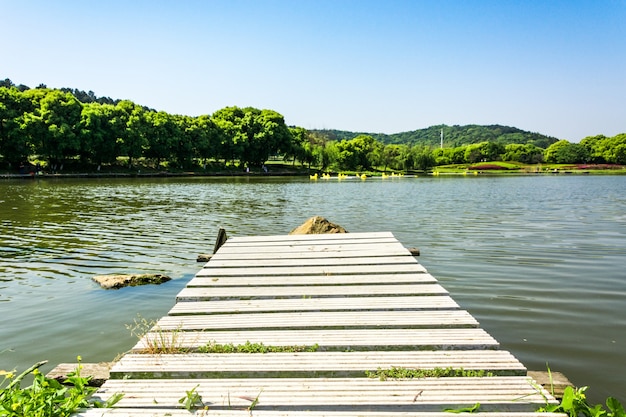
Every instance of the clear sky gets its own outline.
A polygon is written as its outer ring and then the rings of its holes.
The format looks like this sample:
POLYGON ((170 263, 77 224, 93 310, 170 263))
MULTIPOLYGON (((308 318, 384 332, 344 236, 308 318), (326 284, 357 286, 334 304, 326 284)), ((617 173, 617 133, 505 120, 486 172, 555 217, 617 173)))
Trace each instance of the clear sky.
POLYGON ((42 83, 52 88, 76 88, 116 99, 127 99, 158 110, 194 116, 208 114, 227 106, 254 107, 279 111, 289 125, 378 133, 397 133, 442 124, 503 124, 576 142, 587 136, 601 134, 612 136, 626 131, 626 0, 454 0, 408 0, 404 1, 328 0, 145 0, 0 0, 0 78, 34 87, 42 83))

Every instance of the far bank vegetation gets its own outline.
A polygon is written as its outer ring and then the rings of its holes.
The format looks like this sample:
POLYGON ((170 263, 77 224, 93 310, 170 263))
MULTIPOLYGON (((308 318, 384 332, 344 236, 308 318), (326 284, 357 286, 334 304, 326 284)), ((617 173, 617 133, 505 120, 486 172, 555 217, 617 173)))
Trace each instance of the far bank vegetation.
POLYGON ((494 170, 518 169, 522 165, 557 164, 607 168, 626 164, 626 132, 610 138, 600 135, 585 138, 576 143, 501 125, 434 126, 424 129, 391 135, 324 130, 307 130, 301 127, 286 125, 283 115, 273 110, 244 107, 226 107, 211 114, 194 117, 166 113, 145 107, 128 100, 116 100, 69 88, 49 89, 44 84, 32 89, 6 79, 0 82, 0 171, 13 173, 117 170, 121 171, 154 170, 206 172, 234 171, 263 173, 267 171, 266 165, 280 163, 284 169, 313 170, 323 172, 378 172, 383 171, 426 172, 442 166, 461 166, 465 169, 494 170))

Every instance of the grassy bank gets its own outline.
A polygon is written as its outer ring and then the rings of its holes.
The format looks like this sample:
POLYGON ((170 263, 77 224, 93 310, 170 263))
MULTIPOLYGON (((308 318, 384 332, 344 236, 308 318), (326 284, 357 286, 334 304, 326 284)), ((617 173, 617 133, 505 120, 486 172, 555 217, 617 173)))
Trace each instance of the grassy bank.
POLYGON ((515 174, 519 175, 528 174, 620 174, 626 174, 626 166, 606 164, 537 164, 531 165, 512 162, 507 162, 496 161, 492 162, 484 162, 473 164, 464 164, 440 166, 433 168, 433 174, 485 175, 505 175, 515 174))

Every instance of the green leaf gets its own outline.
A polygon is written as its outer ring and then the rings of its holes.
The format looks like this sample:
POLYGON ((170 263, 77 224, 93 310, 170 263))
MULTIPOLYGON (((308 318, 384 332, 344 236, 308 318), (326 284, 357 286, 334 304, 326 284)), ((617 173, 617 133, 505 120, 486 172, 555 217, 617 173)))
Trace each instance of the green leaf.
POLYGON ((574 398, 575 394, 574 390, 571 386, 567 386, 564 390, 564 391, 561 403, 561 408, 566 412, 573 410, 574 398))
POLYGON ((606 401, 606 404, 608 408, 611 412, 609 415, 613 417, 626 417, 626 412, 623 406, 616 398, 612 397, 608 397, 606 401))

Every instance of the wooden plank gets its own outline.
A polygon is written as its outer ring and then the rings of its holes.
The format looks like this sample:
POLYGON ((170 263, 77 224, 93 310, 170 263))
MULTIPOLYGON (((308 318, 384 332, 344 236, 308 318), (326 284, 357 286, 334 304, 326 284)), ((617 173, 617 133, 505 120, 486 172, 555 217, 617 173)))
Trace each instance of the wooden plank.
POLYGON ((219 268, 247 268, 270 267, 290 267, 290 268, 306 266, 337 266, 390 265, 417 264, 415 258, 409 254, 402 256, 364 257, 345 257, 341 256, 335 257, 322 257, 302 259, 296 259, 283 257, 277 254, 273 257, 262 259, 231 259, 223 260, 212 258, 204 267, 204 269, 219 268))
POLYGON ((165 316, 157 322, 156 327, 162 330, 215 330, 228 329, 232 330, 255 329, 263 328, 267 329, 346 328, 362 328, 373 327, 396 328, 439 328, 462 327, 478 327, 478 322, 469 313, 463 310, 420 310, 409 313, 402 311, 349 311, 297 312, 221 314, 217 315, 165 316))
POLYGON ((133 351, 146 350, 148 340, 159 340, 166 345, 184 349, 196 349, 209 343, 228 344, 262 343, 268 346, 309 346, 317 344, 323 350, 449 350, 498 349, 499 343, 483 329, 477 328, 423 329, 386 329, 372 328, 370 329, 335 329, 297 330, 260 330, 238 331, 155 331, 149 332, 133 347, 133 351))
POLYGON ((356 232, 358 233, 332 234, 319 234, 291 235, 285 234, 281 235, 253 236, 238 236, 230 237, 227 241, 228 244, 240 243, 277 242, 289 242, 296 241, 309 242, 332 241, 340 241, 347 240, 352 243, 356 243, 362 240, 375 239, 385 239, 396 240, 391 232, 356 232))
POLYGON ((65 383, 71 374, 75 373, 80 365, 80 375, 89 379, 87 383, 88 386, 97 387, 101 386, 104 382, 110 378, 110 370, 115 363, 113 362, 102 362, 98 363, 60 363, 54 368, 46 374, 46 378, 55 379, 61 383, 65 383))
POLYGON ((212 256, 210 261, 235 261, 250 260, 273 259, 279 257, 282 259, 314 259, 319 258, 326 259, 339 258, 343 259, 352 258, 362 258, 367 257, 380 259, 385 257, 412 256, 407 248, 381 250, 379 249, 365 251, 361 250, 325 251, 281 251, 278 253, 275 251, 266 251, 262 252, 256 251, 249 251, 234 253, 223 252, 212 256))
POLYGON ((378 264, 372 265, 327 265, 313 266, 303 265, 296 267, 292 266, 274 267, 233 268, 223 268, 207 267, 212 263, 209 261, 206 267, 197 273, 196 276, 263 276, 280 275, 284 276, 299 275, 305 276, 306 275, 365 274, 396 273, 424 273, 428 271, 421 265, 416 263, 411 263, 391 265, 378 264))
POLYGON ((315 286, 316 285, 344 285, 367 284, 408 284, 437 283, 436 278, 427 273, 407 273, 405 274, 385 274, 337 275, 277 276, 254 276, 250 277, 246 276, 224 277, 210 276, 196 276, 186 284, 188 287, 217 286, 274 286, 297 285, 315 286))
POLYGON ((247 353, 211 354, 126 354, 111 370, 111 378, 117 379, 158 378, 222 378, 230 377, 249 378, 287 377, 291 378, 346 377, 363 377, 366 371, 375 371, 379 369, 401 368, 427 370, 452 368, 456 369, 488 371, 500 375, 526 376, 526 368, 508 352, 492 350, 478 351, 394 351, 372 352, 315 352, 251 354, 247 353))
POLYGON ((335 286, 303 286, 239 287, 190 287, 182 289, 177 296, 177 301, 206 301, 221 298, 253 299, 264 298, 291 298, 324 297, 367 296, 420 295, 448 295, 447 291, 438 284, 421 284, 417 285, 357 285, 335 286))
POLYGON ((319 237, 314 240, 306 238, 304 234, 299 237, 288 240, 247 241, 234 241, 228 240, 222 248, 227 245, 230 247, 247 247, 251 248, 260 247, 274 247, 278 248, 295 247, 300 247, 320 245, 349 245, 354 246, 373 244, 391 244, 399 242, 395 238, 389 237, 379 237, 365 238, 357 240, 352 239, 345 234, 342 236, 336 236, 336 238, 327 238, 327 236, 318 235, 319 237))
POLYGON ((410 411, 421 411, 440 412, 448 408, 472 407, 479 402, 481 411, 521 411, 532 412, 545 405, 549 394, 544 390, 531 384, 528 377, 488 377, 480 378, 463 377, 459 378, 430 378, 407 380, 382 380, 363 378, 307 378, 187 379, 129 380, 110 380, 93 395, 95 399, 103 401, 118 392, 126 393, 117 406, 124 407, 155 407, 155 400, 160 407, 175 408, 179 406, 179 400, 192 390, 198 394, 210 410, 240 408, 248 408, 254 402, 254 410, 317 410, 410 411))
POLYGON ((399 311, 427 309, 439 309, 443 310, 458 309, 458 305, 450 296, 434 296, 367 297, 331 298, 269 299, 239 300, 202 301, 192 302, 179 302, 169 311, 169 315, 215 314, 226 313, 261 312, 300 311, 330 311, 357 310, 395 310, 399 311))
MULTIPOLYGON (((204 415, 201 410, 193 414, 183 408, 155 408, 123 408, 101 409, 89 409, 78 413, 74 417, 187 417, 194 415, 216 417, 250 417, 251 413, 255 417, 296 417, 300 416, 313 417, 452 417, 450 412, 391 411, 393 410, 377 411, 349 410, 332 411, 326 410, 322 411, 298 409, 284 410, 272 410, 254 409, 252 413, 247 406, 235 409, 222 409, 216 410, 209 408, 210 412, 204 415)), ((557 413, 488 411, 490 412, 473 412, 471 417, 567 417, 567 414, 557 413)))
POLYGON ((350 252, 371 254, 386 253, 404 255, 409 251, 402 244, 397 241, 390 241, 392 242, 349 244, 317 244, 278 246, 274 245, 266 246, 257 245, 253 246, 246 246, 235 244, 228 246, 224 246, 214 255, 219 255, 225 257, 235 257, 239 255, 260 255, 280 253, 289 256, 292 254, 305 253, 313 255, 322 254, 335 255, 339 253, 350 253, 350 252))

